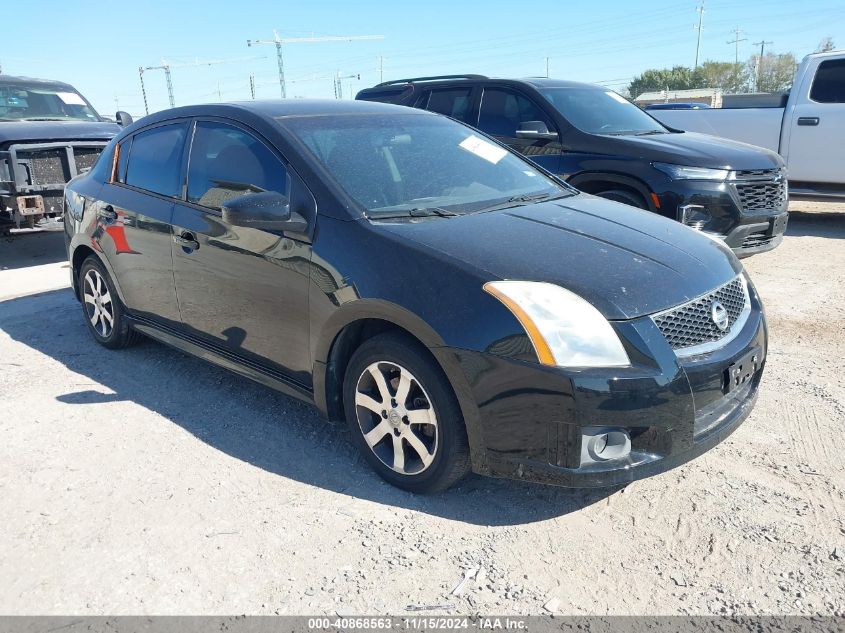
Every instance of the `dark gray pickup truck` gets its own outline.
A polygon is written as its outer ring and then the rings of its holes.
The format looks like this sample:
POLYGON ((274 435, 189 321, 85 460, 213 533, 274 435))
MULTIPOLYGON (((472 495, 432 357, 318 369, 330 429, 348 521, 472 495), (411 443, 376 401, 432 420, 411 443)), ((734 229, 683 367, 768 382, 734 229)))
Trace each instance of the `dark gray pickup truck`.
POLYGON ((108 141, 125 125, 131 122, 131 117, 123 112, 116 113, 118 124, 102 118, 85 98, 72 86, 61 82, 0 75, 0 234, 9 234, 12 230, 48 227, 61 219, 64 184, 78 174, 90 168, 108 141))

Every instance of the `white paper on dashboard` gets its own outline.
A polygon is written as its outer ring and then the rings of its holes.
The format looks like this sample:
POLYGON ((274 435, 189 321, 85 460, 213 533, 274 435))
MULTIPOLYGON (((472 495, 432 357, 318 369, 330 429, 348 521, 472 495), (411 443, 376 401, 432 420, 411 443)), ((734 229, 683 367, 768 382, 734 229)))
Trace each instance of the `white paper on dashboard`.
POLYGON ((68 105, 86 105, 84 101, 81 96, 75 93, 69 92, 58 92, 57 95, 62 101, 64 103, 68 105))
POLYGON ((458 145, 462 148, 493 164, 496 164, 507 155, 508 151, 474 135, 471 135, 458 145))
POLYGON ((620 103, 627 104, 629 103, 626 99, 617 93, 616 93, 612 91, 606 91, 605 94, 606 94, 615 100, 620 103))

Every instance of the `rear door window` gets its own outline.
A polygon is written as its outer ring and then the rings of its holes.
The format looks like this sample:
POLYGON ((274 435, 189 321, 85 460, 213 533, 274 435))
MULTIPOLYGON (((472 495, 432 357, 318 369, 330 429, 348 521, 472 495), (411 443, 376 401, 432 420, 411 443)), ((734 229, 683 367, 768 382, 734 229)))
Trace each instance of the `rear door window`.
POLYGON ((845 59, 823 61, 819 66, 814 79, 810 94, 810 98, 814 101, 822 103, 845 103, 845 59))
POLYGON ((181 171, 183 151, 187 128, 187 123, 180 122, 156 127, 134 135, 128 157, 125 180, 126 184, 158 194, 176 198, 181 196, 181 171))
POLYGON ((472 102, 471 98, 472 92, 472 88, 455 88, 451 89, 432 90, 428 95, 427 103, 424 109, 446 115, 463 122, 468 122, 472 102))
POLYGON ((192 143, 188 173, 188 201, 217 210, 231 198, 255 192, 272 191, 288 196, 289 186, 288 172, 283 164, 264 143, 246 131, 234 126, 214 121, 198 121, 192 143))

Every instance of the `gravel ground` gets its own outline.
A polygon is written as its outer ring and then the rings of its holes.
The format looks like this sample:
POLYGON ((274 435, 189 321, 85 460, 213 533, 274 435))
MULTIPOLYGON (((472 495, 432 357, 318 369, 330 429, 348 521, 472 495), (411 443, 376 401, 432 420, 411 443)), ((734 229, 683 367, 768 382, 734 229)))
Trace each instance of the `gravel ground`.
POLYGON ((151 341, 122 352, 106 352, 92 343, 69 289, 52 290, 66 275, 60 235, 31 235, 0 245, 0 503, 0 613, 9 614, 400 614, 410 605, 435 607, 436 612, 485 613, 650 614, 845 614, 845 438, 845 335, 845 206, 794 204, 787 237, 777 250, 744 261, 766 303, 771 333, 768 367, 758 405, 749 420, 724 443, 690 464, 613 493, 577 491, 473 477, 439 497, 414 497, 382 483, 356 455, 342 429, 323 422, 314 409, 151 341))

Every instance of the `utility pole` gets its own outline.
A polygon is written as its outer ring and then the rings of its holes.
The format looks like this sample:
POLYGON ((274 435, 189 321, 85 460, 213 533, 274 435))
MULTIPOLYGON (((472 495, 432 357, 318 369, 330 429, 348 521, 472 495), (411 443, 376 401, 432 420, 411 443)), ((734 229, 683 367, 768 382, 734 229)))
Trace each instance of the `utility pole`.
POLYGON ((163 70, 165 75, 167 89, 170 108, 175 107, 175 102, 171 72, 171 68, 180 68, 202 66, 209 66, 219 64, 260 59, 264 57, 260 56, 257 57, 250 57, 215 60, 201 61, 197 59, 193 62, 180 64, 171 64, 162 58, 162 64, 159 66, 139 67, 139 73, 146 114, 149 114, 146 92, 145 93, 144 72, 152 70, 163 70))
POLYGON ((757 61, 756 68, 756 88, 759 93, 761 90, 761 80, 762 62, 764 54, 765 46, 768 44, 773 44, 773 41, 767 41, 763 40, 763 41, 752 43, 754 45, 760 45, 760 54, 757 61))
POLYGON ((171 108, 175 107, 175 100, 174 98, 172 81, 170 69, 170 65, 163 61, 164 65, 163 67, 165 76, 169 99, 169 104, 171 108))
POLYGON ((733 32, 735 36, 734 40, 728 41, 727 44, 735 44, 735 65, 739 65, 738 56, 738 47, 739 43, 743 41, 747 41, 747 38, 740 38, 740 35, 744 32, 741 28, 737 27, 733 32))
POLYGON ((549 73, 549 65, 550 59, 549 57, 545 57, 545 77, 549 79, 550 74, 549 73))
POLYGON ((378 59, 379 63, 379 77, 380 75, 379 83, 383 83, 384 79, 383 80, 384 62, 384 57, 379 55, 378 59))
POLYGON ((336 99, 343 99, 342 82, 343 79, 356 79, 360 80, 360 74, 354 74, 342 76, 338 69, 334 82, 334 90, 336 99))
POLYGON ((254 101, 255 97, 255 88, 254 75, 251 74, 249 77, 250 89, 251 97, 254 101))
POLYGON ((698 32, 697 37, 697 42, 694 68, 697 69, 699 61, 699 57, 703 24, 703 18, 705 11, 705 0, 701 0, 701 5, 697 9, 699 16, 698 24, 696 28, 698 32))
POLYGON ((144 68, 139 66, 139 73, 142 93, 146 115, 149 115, 148 103, 145 89, 144 78, 144 68))
POLYGON ((286 90, 284 74, 284 66, 282 52, 282 44, 291 43, 313 42, 342 41, 377 40, 384 39, 384 35, 348 36, 335 36, 292 38, 281 38, 276 30, 273 30, 274 39, 270 40, 247 40, 247 47, 255 45, 271 44, 276 47, 281 97, 286 99, 286 90))

